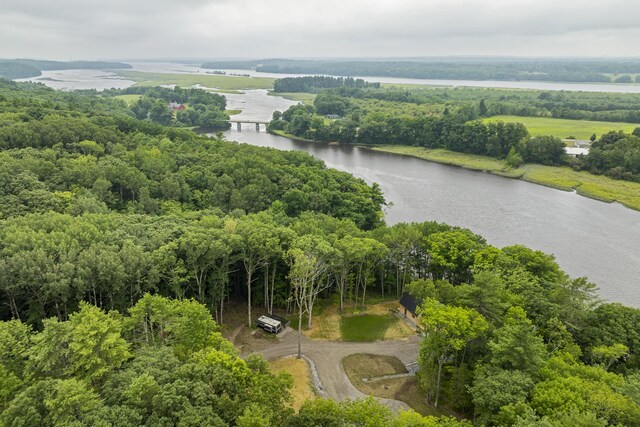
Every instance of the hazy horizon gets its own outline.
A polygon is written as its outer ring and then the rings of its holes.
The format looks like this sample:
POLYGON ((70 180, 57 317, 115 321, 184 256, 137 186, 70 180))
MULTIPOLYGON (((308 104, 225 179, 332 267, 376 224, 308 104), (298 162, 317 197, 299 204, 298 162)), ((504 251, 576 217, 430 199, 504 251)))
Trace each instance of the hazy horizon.
POLYGON ((640 35, 640 3, 629 0, 615 0, 586 6, 580 1, 521 0, 517 1, 495 0, 434 0, 427 2, 416 0, 383 0, 374 3, 362 1, 312 0, 301 2, 290 0, 274 0, 268 3, 255 0, 188 0, 178 3, 167 0, 109 1, 58 0, 54 3, 41 0, 13 0, 0 5, 0 37, 11 42, 0 45, 0 58, 36 58, 60 60, 99 59, 128 60, 166 60, 299 58, 363 59, 484 57, 534 59, 639 59, 636 43, 640 35))

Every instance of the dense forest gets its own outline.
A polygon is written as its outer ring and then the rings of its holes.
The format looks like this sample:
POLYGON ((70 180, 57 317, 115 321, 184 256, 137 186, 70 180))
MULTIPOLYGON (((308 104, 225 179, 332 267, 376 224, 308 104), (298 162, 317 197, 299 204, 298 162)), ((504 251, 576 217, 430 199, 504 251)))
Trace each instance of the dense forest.
POLYGON ((340 87, 359 88, 369 88, 367 87, 377 88, 381 87, 379 83, 368 83, 361 79, 322 76, 305 76, 307 77, 287 78, 277 79, 274 83, 274 92, 303 92, 314 93, 324 89, 340 87))
POLYGON ((92 61, 70 61, 66 62, 41 60, 19 59, 13 60, 0 60, 0 77, 8 79, 14 79, 34 77, 40 76, 42 71, 51 70, 86 69, 98 69, 102 70, 119 69, 127 69, 132 68, 131 65, 118 62, 92 61))
POLYGON ((382 89, 373 89, 341 88, 331 91, 339 95, 357 101, 366 99, 405 103, 420 106, 464 107, 475 117, 501 115, 509 115, 621 122, 640 123, 640 94, 564 91, 549 91, 476 88, 422 88, 416 87, 406 88, 392 86, 382 89), (480 107, 480 101, 484 101, 484 108, 480 107))
MULTIPOLYGON (((178 86, 173 88, 155 87, 132 87, 124 89, 114 89, 102 91, 100 95, 118 98, 139 97, 128 106, 137 119, 143 120, 148 119, 155 123, 177 127, 199 127, 208 130, 225 130, 230 127, 229 116, 225 111, 226 107, 226 98, 219 94, 197 89, 185 89, 178 86), (179 104, 181 109, 176 111, 172 111, 166 107, 171 103, 179 104)), ((94 90, 80 92, 86 94, 95 94, 94 90)))
POLYGON ((311 140, 372 145, 387 144, 421 146, 427 148, 442 148, 454 151, 488 156, 506 160, 510 166, 517 167, 524 163, 537 163, 545 165, 568 165, 574 168, 625 180, 640 182, 640 138, 637 130, 631 135, 616 131, 601 135, 587 155, 572 159, 565 155, 564 144, 559 138, 551 136, 530 137, 526 128, 520 123, 485 122, 481 119, 499 114, 515 114, 530 116, 580 118, 586 113, 614 118, 619 114, 628 119, 637 120, 640 116, 640 96, 612 95, 605 107, 603 94, 564 92, 553 94, 546 92, 487 90, 483 89, 440 89, 418 90, 336 88, 323 91, 316 96, 313 105, 294 105, 283 113, 276 112, 269 126, 272 131, 282 131, 297 137, 311 140), (339 116, 339 120, 327 120, 325 116, 331 114, 339 116))
POLYGON ((244 69, 251 68, 262 72, 292 74, 322 74, 338 76, 361 76, 394 77, 422 79, 485 80, 524 80, 570 82, 613 82, 611 75, 621 74, 628 77, 619 81, 620 83, 631 82, 640 71, 640 61, 554 61, 550 60, 504 61, 479 61, 459 59, 452 59, 445 61, 431 60, 383 61, 306 60, 266 59, 254 61, 224 61, 203 63, 202 68, 219 69, 244 69))
POLYGON ((493 122, 485 123, 479 120, 469 120, 464 110, 453 113, 446 110, 440 115, 428 114, 404 115, 378 112, 368 113, 360 108, 350 111, 348 102, 332 96, 324 96, 320 93, 315 101, 316 107, 300 105, 293 106, 283 113, 276 112, 268 128, 273 131, 283 131, 294 136, 317 141, 337 141, 341 143, 352 143, 372 145, 387 144, 422 146, 426 148, 444 148, 449 150, 491 156, 502 159, 507 158, 512 166, 516 167, 524 162, 539 163, 550 165, 563 164, 567 161, 563 143, 559 138, 549 137, 528 137, 528 131, 522 124, 516 123, 493 122), (326 123, 325 118, 316 113, 346 115, 341 119, 326 123))
POLYGON ((53 92, 40 85, 0 82, 0 301, 0 422, 6 426, 102 425, 107 426, 169 425, 306 426, 462 426, 469 422, 423 417, 411 411, 396 415, 373 400, 338 403, 320 399, 305 403, 298 414, 288 408, 290 377, 272 375, 261 357, 239 358, 237 350, 219 334, 217 325, 225 321, 225 306, 244 300, 249 324, 256 318, 254 311, 290 310, 304 304, 311 325, 316 298, 334 298, 342 304, 366 305, 371 294, 397 297, 409 291, 420 303, 425 336, 421 345, 418 378, 432 405, 449 407, 480 425, 599 426, 640 424, 640 310, 598 301, 593 283, 564 274, 552 256, 520 246, 496 248, 468 230, 432 222, 385 226, 382 215, 383 197, 378 187, 327 167, 307 154, 241 145, 138 119, 124 101, 107 94, 53 92))

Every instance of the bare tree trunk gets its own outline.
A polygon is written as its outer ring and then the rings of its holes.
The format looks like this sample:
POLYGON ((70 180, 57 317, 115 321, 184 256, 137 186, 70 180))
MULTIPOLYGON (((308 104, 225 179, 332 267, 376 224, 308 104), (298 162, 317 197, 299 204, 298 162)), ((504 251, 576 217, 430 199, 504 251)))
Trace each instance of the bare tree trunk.
POLYGON ((297 358, 300 359, 301 357, 301 339, 302 331, 301 333, 302 322, 302 318, 303 312, 301 304, 299 307, 298 320, 298 336, 297 340, 298 348, 298 353, 297 358))
POLYGON ((434 407, 437 408, 438 406, 439 396, 440 392, 441 374, 442 368, 444 361, 442 355, 438 360, 438 370, 437 374, 436 393, 434 407))
POLYGON ((277 268, 277 264, 274 263, 274 265, 272 271, 271 290, 271 294, 269 308, 269 314, 273 314, 273 303, 274 299, 275 281, 275 277, 277 268))
POLYGON ((263 284, 264 290, 263 288, 264 294, 264 308, 269 308, 269 276, 269 263, 265 264, 263 275, 264 277, 264 286, 263 284))
POLYGON ((251 303, 251 292, 252 272, 248 270, 247 275, 247 285, 248 297, 247 295, 248 303, 248 326, 251 327, 252 325, 251 303))

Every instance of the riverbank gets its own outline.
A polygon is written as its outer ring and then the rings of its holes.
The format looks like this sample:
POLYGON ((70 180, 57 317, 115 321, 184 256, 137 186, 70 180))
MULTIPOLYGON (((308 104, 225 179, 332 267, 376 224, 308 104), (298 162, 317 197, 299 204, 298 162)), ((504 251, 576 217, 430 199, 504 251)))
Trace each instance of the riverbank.
POLYGON ((282 130, 268 130, 269 133, 279 136, 291 139, 296 141, 300 141, 312 143, 318 143, 320 142, 314 140, 302 138, 292 134, 290 134, 282 130))
POLYGON ((520 179, 533 183, 567 191, 574 191, 583 196, 606 202, 618 202, 629 208, 640 211, 640 183, 612 179, 601 175, 596 175, 583 171, 576 171, 568 167, 557 167, 534 164, 527 164, 515 169, 508 166, 504 161, 489 157, 462 153, 439 149, 426 149, 421 147, 385 145, 381 146, 366 146, 373 150, 409 156, 444 164, 480 171, 487 172, 504 177, 520 179))

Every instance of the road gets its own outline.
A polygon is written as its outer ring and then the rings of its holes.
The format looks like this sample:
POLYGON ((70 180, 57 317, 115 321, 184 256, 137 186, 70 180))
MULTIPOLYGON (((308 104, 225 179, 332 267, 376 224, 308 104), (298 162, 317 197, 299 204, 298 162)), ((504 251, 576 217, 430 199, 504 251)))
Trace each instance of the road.
MULTIPOLYGON (((302 335, 302 353, 314 362, 321 382, 325 390, 330 397, 338 401, 361 398, 367 396, 355 388, 349 380, 342 366, 342 359, 349 355, 359 353, 394 356, 401 360, 404 365, 415 362, 418 356, 418 344, 419 338, 415 336, 401 340, 391 340, 361 343, 351 342, 337 342, 312 340, 302 335)), ((294 330, 289 330, 281 340, 259 351, 266 359, 271 360, 297 354, 297 343, 298 333, 294 330)), ((380 402, 388 406, 396 412, 402 409, 409 409, 408 405, 396 400, 379 398, 380 402)))

